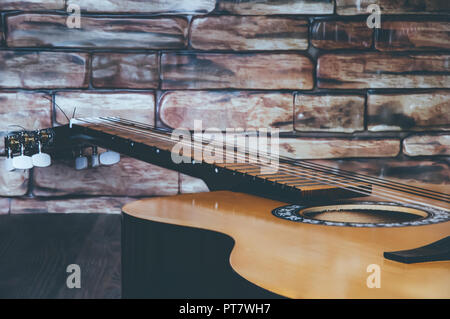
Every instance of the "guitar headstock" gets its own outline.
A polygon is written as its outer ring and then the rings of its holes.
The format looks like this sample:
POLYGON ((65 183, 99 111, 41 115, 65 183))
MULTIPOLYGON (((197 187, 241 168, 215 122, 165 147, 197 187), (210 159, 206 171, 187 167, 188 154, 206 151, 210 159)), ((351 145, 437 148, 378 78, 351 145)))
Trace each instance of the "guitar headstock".
POLYGON ((109 166, 120 162, 120 156, 117 152, 107 151, 99 154, 97 150, 97 146, 84 143, 79 144, 68 141, 59 142, 56 146, 56 135, 59 128, 47 128, 31 131, 23 130, 8 133, 5 137, 5 152, 6 158, 4 167, 7 171, 11 171, 15 169, 30 169, 34 167, 47 167, 51 165, 51 156, 47 153, 52 153, 58 156, 58 152, 54 150, 60 148, 64 143, 64 150, 59 151, 59 153, 65 152, 75 157, 75 169, 80 170, 90 167, 94 168, 103 165, 109 166), (87 148, 93 148, 89 159, 84 155, 87 148))
POLYGON ((49 128, 45 129, 30 131, 19 131, 8 133, 5 137, 5 145, 6 163, 5 161, 6 170, 10 171, 14 169, 29 169, 34 166, 39 167, 48 167, 51 163, 50 155, 43 152, 43 150, 51 147, 54 142, 54 138, 55 134, 53 129, 49 128))

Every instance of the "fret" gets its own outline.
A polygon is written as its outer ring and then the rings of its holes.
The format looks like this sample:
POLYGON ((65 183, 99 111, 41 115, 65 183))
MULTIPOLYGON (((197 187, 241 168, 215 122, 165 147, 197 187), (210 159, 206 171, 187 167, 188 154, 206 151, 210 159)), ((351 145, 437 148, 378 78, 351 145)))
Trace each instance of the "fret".
POLYGON ((248 163, 224 163, 225 166, 224 167, 231 169, 237 169, 242 167, 243 168, 248 168, 255 167, 254 163, 253 165, 248 163))
POLYGON ((273 173, 271 174, 260 174, 255 176, 257 177, 266 179, 271 178, 276 178, 289 177, 293 175, 278 173, 273 173))
MULTIPOLYGON (((298 188, 302 190, 310 190, 330 188, 335 188, 338 186, 323 184, 324 183, 319 183, 315 185, 302 185, 292 184, 288 184, 286 185, 292 186, 298 188)), ((349 185, 345 186, 348 188, 357 187, 362 187, 362 185, 352 184, 354 185, 349 185)))
POLYGON ((336 187, 337 186, 327 185, 322 184, 320 185, 314 185, 308 186, 302 187, 304 186, 298 186, 290 185, 288 186, 292 186, 300 190, 305 191, 321 190, 330 189, 335 189, 336 187))
POLYGON ((293 175, 289 175, 289 177, 281 178, 268 178, 268 180, 271 180, 279 182, 289 182, 293 180, 298 180, 302 179, 302 178, 298 176, 291 174, 293 175))
POLYGON ((292 183, 288 182, 284 183, 282 182, 280 183, 286 185, 291 186, 305 186, 322 185, 326 185, 322 183, 309 180, 308 181, 298 182, 292 183))
POLYGON ((221 168, 225 168, 228 169, 227 164, 225 163, 216 163, 215 165, 221 168))
MULTIPOLYGON (((225 163, 225 167, 229 169, 248 169, 255 168, 256 165, 252 164, 244 163, 238 163, 234 165, 230 165, 225 163)), ((258 167, 259 169, 259 166, 258 167)))
POLYGON ((242 173, 245 173, 253 175, 256 177, 256 174, 261 172, 261 168, 259 167, 255 167, 251 168, 245 168, 233 169, 235 170, 242 173))
POLYGON ((291 174, 273 174, 263 175, 265 174, 256 175, 257 177, 262 178, 266 180, 280 182, 286 182, 298 180, 300 180, 302 181, 307 179, 303 178, 302 178, 298 176, 293 173, 289 173, 291 174))

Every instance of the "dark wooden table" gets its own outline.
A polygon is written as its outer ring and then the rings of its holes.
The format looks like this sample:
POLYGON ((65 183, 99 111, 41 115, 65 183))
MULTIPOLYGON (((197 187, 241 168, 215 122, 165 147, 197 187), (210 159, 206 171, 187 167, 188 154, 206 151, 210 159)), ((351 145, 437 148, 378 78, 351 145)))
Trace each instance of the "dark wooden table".
POLYGON ((50 214, 30 214, 4 215, 0 216, 0 298, 121 298, 121 276, 120 215, 94 214, 50 214), (69 289, 66 284, 67 277, 71 275, 65 271, 69 264, 78 264, 81 269, 81 288, 69 289))

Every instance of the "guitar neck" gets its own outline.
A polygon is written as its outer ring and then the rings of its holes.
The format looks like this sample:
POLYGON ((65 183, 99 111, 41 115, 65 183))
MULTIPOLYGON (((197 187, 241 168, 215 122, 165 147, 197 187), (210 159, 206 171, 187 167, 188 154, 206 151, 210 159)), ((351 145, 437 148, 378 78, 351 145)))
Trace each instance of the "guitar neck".
MULTIPOLYGON (((203 179, 210 189, 226 189, 250 193, 294 203, 327 199, 336 199, 369 195, 371 190, 370 184, 341 177, 337 178, 304 164, 283 159, 279 159, 279 170, 267 172, 267 164, 258 163, 249 150, 235 147, 230 152, 230 148, 226 148, 228 156, 236 160, 232 162, 218 162, 205 161, 197 150, 208 144, 204 141, 190 140, 193 151, 188 153, 183 153, 183 162, 176 164, 171 157, 175 145, 181 141, 171 138, 171 131, 158 129, 151 126, 132 121, 116 118, 91 118, 72 120, 70 126, 56 128, 57 134, 56 145, 60 148, 67 147, 67 139, 76 144, 94 145, 115 151, 140 160, 189 175, 203 179)), ((220 149, 225 153, 225 148, 220 149)))

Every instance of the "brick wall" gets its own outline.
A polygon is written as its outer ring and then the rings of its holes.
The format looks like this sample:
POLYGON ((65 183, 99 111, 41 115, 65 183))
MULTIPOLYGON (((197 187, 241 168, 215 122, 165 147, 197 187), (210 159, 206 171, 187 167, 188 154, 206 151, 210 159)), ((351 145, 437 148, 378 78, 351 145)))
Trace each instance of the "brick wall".
MULTIPOLYGON (((447 0, 400 1, 394 0, 378 0, 382 13, 381 29, 376 30, 366 27, 366 9, 371 0, 249 0, 1 0, 0 5, 0 131, 4 134, 11 123, 33 129, 63 124, 67 121, 54 102, 70 115, 76 106, 78 116, 117 115, 143 122, 169 127, 192 127, 194 119, 202 119, 205 127, 277 127, 283 132, 280 153, 298 158, 333 159, 335 165, 383 176, 443 185, 449 185, 448 156, 450 152, 450 7, 447 0), (79 5, 82 11, 80 30, 67 28, 67 5, 79 5)), ((201 181, 125 157, 118 166, 75 171, 71 162, 58 162, 49 168, 0 173, 0 213, 50 212, 119 212, 122 204, 136 197, 164 195, 207 190, 201 181)))

